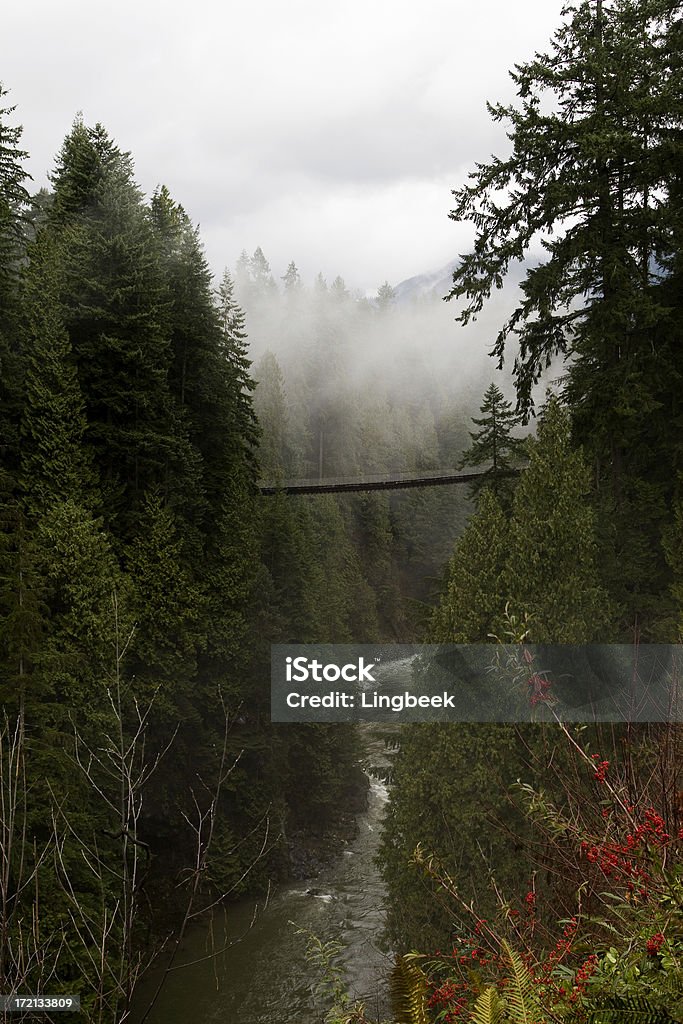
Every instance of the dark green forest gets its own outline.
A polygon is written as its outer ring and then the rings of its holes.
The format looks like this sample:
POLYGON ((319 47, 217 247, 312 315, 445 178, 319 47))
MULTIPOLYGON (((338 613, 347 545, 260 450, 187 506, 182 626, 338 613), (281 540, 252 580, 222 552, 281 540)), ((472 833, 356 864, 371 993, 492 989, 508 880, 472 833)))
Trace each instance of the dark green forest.
POLYGON ((56 159, 50 188, 31 196, 13 107, 2 107, 2 449, 0 563, 3 838, 1 969, 4 988, 79 992, 93 1019, 118 1020, 128 1006, 137 979, 164 935, 177 934, 208 905, 265 890, 271 880, 314 871, 352 826, 367 788, 351 727, 270 725, 270 643, 405 640, 418 636, 446 557, 467 516, 468 500, 438 493, 348 498, 261 498, 257 483, 325 473, 325 478, 386 471, 418 472, 455 464, 468 417, 426 379, 406 406, 398 403, 397 388, 412 372, 406 356, 384 388, 355 388, 350 371, 360 339, 398 330, 398 313, 352 297, 341 280, 304 289, 293 264, 278 288, 260 248, 214 285, 195 226, 164 186, 147 201, 135 183, 132 160, 101 127, 75 121, 56 159), (245 316, 261 355, 252 369, 245 316), (287 385, 271 346, 291 365, 287 385))
MULTIPOLYGON (((343 280, 303 282, 294 261, 277 281, 260 247, 215 282, 192 218, 163 185, 147 198, 135 182, 133 160, 101 125, 75 119, 56 157, 47 189, 31 192, 18 112, 0 87, 0 990, 79 994, 88 1021, 125 1021, 138 980, 161 949, 168 961, 191 923, 207 908, 266 891, 272 882, 312 875, 352 832, 367 789, 358 734, 352 725, 277 725, 270 722, 270 644, 287 643, 677 644, 683 640, 683 16, 672 0, 586 0, 568 8, 548 51, 513 69, 517 103, 488 109, 507 128, 510 152, 478 165, 453 196, 452 220, 474 225, 474 246, 457 264, 447 307, 438 296, 401 304, 387 281, 372 300, 351 292, 343 280), (459 469, 482 471, 474 486, 317 497, 263 496, 259 485, 459 469), (468 349, 457 344, 512 270, 523 275, 517 305, 486 342, 497 364, 464 372, 468 349)), ((680 724, 662 726, 410 725, 400 732, 379 859, 387 887, 387 940, 397 957, 393 983, 397 1021, 432 1022, 683 1021, 683 789, 680 724)), ((365 1011, 336 990, 332 1024, 368 1021, 365 1011)))

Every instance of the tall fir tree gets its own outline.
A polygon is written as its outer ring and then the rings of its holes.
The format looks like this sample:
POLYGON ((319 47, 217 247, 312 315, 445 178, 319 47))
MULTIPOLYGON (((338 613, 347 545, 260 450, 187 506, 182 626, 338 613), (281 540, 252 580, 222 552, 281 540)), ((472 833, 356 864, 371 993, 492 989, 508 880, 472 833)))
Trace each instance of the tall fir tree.
POLYGON ((275 355, 268 350, 255 368, 255 376, 257 384, 254 396, 254 403, 262 433, 259 450, 259 461, 264 480, 277 480, 282 477, 286 478, 291 474, 292 462, 292 455, 289 442, 289 425, 284 386, 284 376, 275 355))
POLYGON ((508 545, 509 526, 499 502, 492 490, 486 488, 481 496, 478 510, 471 518, 457 543, 447 570, 446 590, 433 614, 428 634, 431 643, 469 643, 486 642, 499 629, 507 600, 504 576, 508 545))
POLYGON ((512 410, 512 403, 506 399, 493 382, 486 391, 480 410, 484 415, 480 418, 472 417, 474 424, 482 429, 470 433, 472 444, 463 454, 459 467, 477 467, 490 463, 479 478, 471 487, 471 496, 476 497, 485 488, 490 488, 497 498, 509 505, 513 489, 509 476, 513 461, 517 461, 523 453, 522 440, 512 436, 511 431, 520 424, 521 417, 512 410))
POLYGON ((456 221, 473 220, 477 228, 474 249, 456 268, 450 299, 465 296, 468 300, 458 319, 465 324, 479 311, 495 286, 499 287, 512 261, 521 261, 538 231, 556 236, 542 241, 549 258, 527 270, 522 286, 523 300, 498 334, 493 352, 502 360, 508 335, 517 335, 521 346, 514 368, 521 409, 529 410, 532 388, 545 364, 559 352, 575 356, 569 371, 569 388, 575 399, 588 397, 584 368, 602 371, 598 379, 591 375, 592 386, 613 388, 611 407, 618 414, 618 394, 631 395, 639 333, 649 333, 670 314, 656 300, 652 288, 661 277, 661 266, 672 254, 667 208, 671 201, 676 149, 681 145, 680 62, 673 65, 669 42, 680 20, 679 5, 663 0, 584 1, 566 8, 566 20, 553 39, 551 54, 542 54, 511 72, 521 102, 519 106, 489 106, 492 119, 509 123, 512 155, 479 166, 470 176, 471 183, 454 192, 457 204, 450 216, 456 221), (554 98, 557 108, 546 114, 543 93, 554 98), (510 196, 502 205, 493 199, 501 190, 510 196))
POLYGON ((63 290, 61 261, 57 245, 47 232, 42 232, 30 248, 28 265, 24 277, 24 345, 26 364, 26 396, 22 420, 22 449, 21 476, 27 505, 35 518, 57 502, 71 499, 94 512, 99 507, 98 484, 90 453, 85 444, 87 425, 84 402, 60 301, 63 290))
POLYGON ((614 611, 601 582, 595 513, 589 501, 590 487, 589 474, 581 452, 572 445, 569 414, 556 398, 550 398, 539 421, 537 438, 528 442, 530 463, 520 478, 513 502, 503 586, 513 614, 520 620, 529 617, 531 642, 562 643, 608 642, 612 637, 614 611))
POLYGON ((64 254, 64 292, 62 296, 66 325, 77 366, 88 419, 88 439, 99 472, 107 520, 119 536, 126 536, 134 527, 136 512, 148 489, 158 485, 168 494, 182 491, 185 478, 194 471, 194 459, 184 425, 168 385, 172 358, 168 334, 168 303, 152 226, 134 179, 130 155, 120 152, 100 125, 88 129, 78 121, 63 145, 53 180, 55 193, 51 229, 64 254))
MULTIPOLYGON (((19 433, 18 429, 22 399, 23 362, 17 339, 20 303, 19 274, 20 261, 25 248, 25 237, 28 218, 29 195, 25 186, 30 177, 23 165, 29 154, 19 148, 23 128, 10 124, 15 107, 3 105, 7 93, 0 82, 0 473, 16 472, 18 461, 19 433)), ((7 476, 0 480, 0 495, 12 486, 7 476)))
POLYGON ((251 373, 251 362, 249 358, 244 311, 236 300, 234 282, 226 269, 217 290, 217 307, 221 329, 220 354, 226 375, 226 382, 232 402, 231 425, 233 436, 238 439, 236 449, 248 470, 248 474, 252 482, 257 472, 256 451, 260 438, 260 430, 254 410, 252 396, 255 386, 251 373))

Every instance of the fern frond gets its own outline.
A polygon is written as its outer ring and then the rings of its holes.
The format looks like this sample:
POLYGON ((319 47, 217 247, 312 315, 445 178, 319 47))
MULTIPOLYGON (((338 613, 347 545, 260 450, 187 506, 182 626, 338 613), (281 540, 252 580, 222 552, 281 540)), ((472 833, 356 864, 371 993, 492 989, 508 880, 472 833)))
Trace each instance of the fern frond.
POLYGON ((496 991, 495 987, 489 987, 478 997, 473 1009, 471 1018, 472 1024, 501 1024, 504 1014, 505 1004, 501 999, 496 991))
POLYGON ((599 1006, 589 1008, 587 1012, 589 1021, 593 1024, 677 1024, 676 1020, 664 1009, 643 996, 627 995, 629 996, 611 996, 604 999, 599 1006))
POLYGON ((428 1024, 426 1008, 428 984, 426 975, 415 962, 399 955, 396 959, 390 981, 390 989, 392 1009, 397 1024, 428 1024))
POLYGON ((541 1018, 541 1009, 535 995, 532 978, 519 953, 511 947, 505 939, 501 941, 504 957, 511 972, 505 994, 508 1013, 512 1024, 533 1024, 541 1018))

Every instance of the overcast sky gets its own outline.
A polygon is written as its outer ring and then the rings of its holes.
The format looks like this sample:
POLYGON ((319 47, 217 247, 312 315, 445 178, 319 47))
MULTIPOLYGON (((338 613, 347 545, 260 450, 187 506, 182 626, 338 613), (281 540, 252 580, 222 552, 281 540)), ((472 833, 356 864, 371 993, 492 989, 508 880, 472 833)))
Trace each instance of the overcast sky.
POLYGON ((307 282, 320 270, 330 280, 340 273, 350 287, 366 290, 440 267, 467 247, 468 231, 448 220, 452 189, 462 182, 473 162, 506 151, 503 129, 490 121, 484 102, 513 98, 508 69, 544 48, 561 19, 562 0, 393 0, 252 0, 251 4, 209 0, 123 0, 106 4, 92 0, 26 0, 3 10, 0 50, 0 79, 17 109, 13 118, 24 125, 23 147, 29 151, 35 187, 40 187, 78 110, 90 125, 100 120, 122 149, 133 152, 138 183, 148 195, 163 182, 200 228, 213 270, 232 267, 241 250, 261 246, 278 277, 293 258, 307 282))

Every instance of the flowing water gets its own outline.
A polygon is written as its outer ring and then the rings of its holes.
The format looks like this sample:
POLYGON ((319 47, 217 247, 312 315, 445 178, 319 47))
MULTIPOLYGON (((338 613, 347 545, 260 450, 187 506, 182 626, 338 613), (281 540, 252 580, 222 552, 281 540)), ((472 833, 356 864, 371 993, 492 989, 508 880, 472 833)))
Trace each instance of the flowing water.
MULTIPOLYGON (((337 940, 345 947, 341 959, 351 995, 364 1001, 368 1014, 379 1019, 386 1009, 386 979, 392 961, 379 947, 384 923, 384 887, 373 859, 378 851, 387 787, 369 772, 372 766, 386 767, 391 759, 383 739, 396 730, 395 726, 360 725, 365 746, 365 764, 370 782, 368 809, 358 818, 358 837, 346 844, 334 862, 317 877, 279 887, 264 908, 247 902, 227 906, 222 925, 199 926, 187 935, 176 963, 189 964, 171 972, 147 1021, 151 1024, 178 1024, 193 1020, 205 1024, 320 1024, 325 1014, 314 992, 319 975, 306 956, 306 937, 296 932, 302 928, 324 941, 337 940), (210 951, 227 947, 217 956, 210 951)), ((156 987, 154 976, 140 985, 138 1007, 144 1007, 156 987)))

